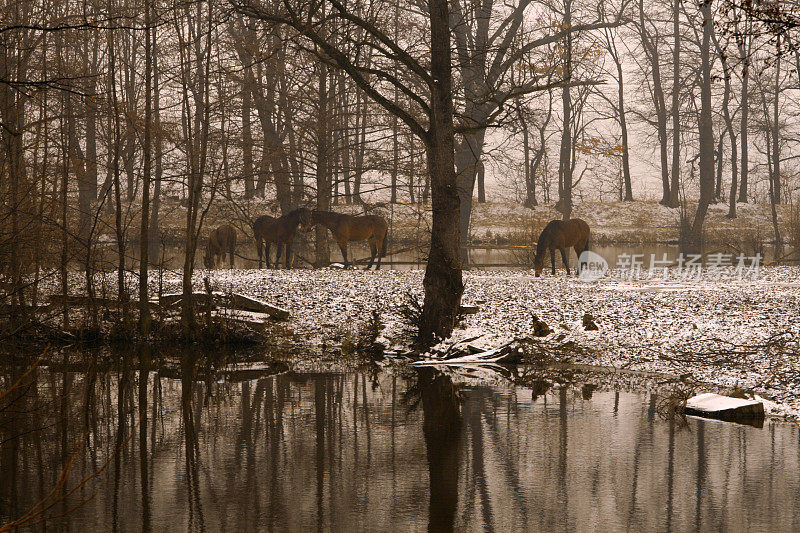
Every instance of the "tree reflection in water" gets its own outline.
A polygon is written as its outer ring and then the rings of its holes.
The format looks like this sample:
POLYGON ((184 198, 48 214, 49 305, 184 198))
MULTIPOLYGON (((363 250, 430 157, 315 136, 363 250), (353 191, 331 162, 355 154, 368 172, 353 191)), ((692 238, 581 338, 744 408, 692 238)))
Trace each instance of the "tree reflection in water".
POLYGON ((423 427, 429 470, 430 487, 428 531, 453 531, 458 503, 458 481, 461 440, 462 420, 461 407, 458 392, 449 377, 431 368, 423 368, 418 371, 418 384, 424 416, 423 427))
MULTIPOLYGON (((60 356, 29 375, 21 393, 0 402, 0 525, 21 516, 53 488, 76 442, 83 446, 71 473, 68 489, 107 463, 109 467, 49 514, 56 515, 89 500, 63 517, 32 528, 40 531, 140 530, 144 531, 361 530, 593 530, 688 530, 701 529, 800 530, 800 454, 800 428, 794 425, 771 425, 763 430, 692 419, 686 431, 653 415, 653 399, 645 395, 598 389, 589 398, 581 384, 571 387, 534 377, 535 387, 490 384, 469 379, 458 381, 430 368, 415 372, 292 373, 269 367, 245 371, 213 371, 207 357, 192 350, 167 359, 156 353, 133 350, 117 358, 75 363, 60 356), (746 505, 745 499, 759 501, 759 506, 746 505)), ((0 367, 0 388, 14 382, 27 367, 0 367)))
POLYGON ((185 448, 185 470, 188 508, 187 527, 188 531, 205 531, 205 526, 200 491, 200 482, 198 478, 198 465, 200 457, 198 434, 195 425, 195 418, 193 401, 196 383, 196 376, 198 357, 193 350, 185 349, 181 361, 181 410, 185 448))

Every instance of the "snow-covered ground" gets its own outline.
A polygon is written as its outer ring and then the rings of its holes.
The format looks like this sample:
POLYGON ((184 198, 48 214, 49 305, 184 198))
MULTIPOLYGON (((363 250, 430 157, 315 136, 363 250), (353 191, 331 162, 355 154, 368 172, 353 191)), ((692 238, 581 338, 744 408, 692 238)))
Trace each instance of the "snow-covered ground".
MULTIPOLYGON (((453 341, 480 336, 473 344, 482 347, 494 347, 515 337, 531 337, 535 315, 551 327, 554 333, 540 341, 572 362, 684 375, 725 386, 749 388, 800 411, 800 268, 763 266, 757 280, 651 280, 629 281, 608 277, 591 283, 563 276, 535 278, 531 271, 466 271, 463 303, 479 305, 479 313, 468 316, 453 336, 453 341), (581 322, 585 313, 591 313, 600 329, 586 332, 581 322)), ((215 290, 242 292, 291 310, 291 329, 309 343, 335 343, 344 331, 367 319, 372 309, 381 309, 386 326, 384 338, 400 343, 402 324, 397 310, 405 301, 407 290, 422 295, 422 271, 364 271, 332 269, 314 270, 218 270, 211 273, 215 290)), ((179 289, 178 277, 165 279, 165 290, 179 289)), ((204 274, 202 270, 197 275, 198 287, 204 274)))

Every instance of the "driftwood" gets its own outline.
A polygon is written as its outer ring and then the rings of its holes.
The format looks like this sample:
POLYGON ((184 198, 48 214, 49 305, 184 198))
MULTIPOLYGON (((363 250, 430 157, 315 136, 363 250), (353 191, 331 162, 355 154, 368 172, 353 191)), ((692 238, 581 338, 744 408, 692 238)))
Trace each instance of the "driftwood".
POLYGON ((240 310, 267 314, 273 318, 280 320, 287 320, 290 315, 289 310, 274 306, 264 301, 249 297, 235 293, 231 295, 230 306, 235 309, 240 310))
MULTIPOLYGON (((209 303, 209 294, 205 292, 193 292, 194 303, 200 310, 211 310, 214 316, 222 316, 226 311, 231 318, 253 324, 263 324, 267 319, 286 320, 291 316, 289 311, 260 300, 236 293, 229 296, 219 291, 213 291, 209 303), (224 312, 217 313, 218 308, 225 308, 224 312)), ((151 310, 159 313, 172 310, 179 306, 183 299, 183 293, 162 294, 157 302, 153 301, 149 302, 151 310)), ((92 302, 87 296, 75 295, 53 295, 48 298, 49 306, 61 305, 76 306, 87 306, 92 302)), ((119 305, 118 300, 109 298, 94 298, 94 304, 99 306, 112 308, 119 305)), ((136 300, 127 302, 128 307, 137 308, 139 304, 136 300)), ((0 313, 6 308, 0 306, 0 313)), ((42 308, 47 306, 38 306, 42 308)))
MULTIPOLYGON (((241 312, 249 312, 253 315, 240 315, 248 320, 259 323, 263 322, 263 315, 279 320, 287 320, 290 315, 289 311, 272 305, 267 302, 236 293, 229 295, 216 291, 211 293, 211 309, 224 308, 241 312)), ((180 304, 183 298, 182 293, 162 294, 160 301, 164 308, 173 308, 180 304)), ((208 293, 204 292, 197 292, 193 294, 195 304, 201 308, 209 306, 208 293)))
MULTIPOLYGON (((513 364, 520 361, 522 355, 522 351, 521 343, 525 342, 525 339, 515 339, 504 344, 498 347, 487 350, 475 352, 478 348, 466 343, 476 338, 472 338, 457 344, 462 346, 454 353, 466 353, 466 355, 440 359, 425 359, 411 364, 419 366, 442 365, 463 365, 497 363, 506 363, 513 364)), ((449 350, 445 353, 445 357, 453 351, 449 350)))
MULTIPOLYGON (((166 294, 162 294, 159 299, 159 302, 165 309, 178 306, 183 301, 183 293, 170 293, 166 294)), ((209 303, 209 295, 205 292, 194 292, 192 294, 195 305, 202 306, 207 306, 209 303)), ((212 308, 224 298, 224 293, 216 291, 211 294, 211 304, 212 308)))

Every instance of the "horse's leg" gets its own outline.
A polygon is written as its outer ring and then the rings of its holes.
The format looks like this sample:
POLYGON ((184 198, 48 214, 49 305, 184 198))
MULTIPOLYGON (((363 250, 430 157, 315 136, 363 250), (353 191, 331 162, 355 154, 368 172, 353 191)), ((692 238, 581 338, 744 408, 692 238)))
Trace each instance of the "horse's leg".
POLYGON ((284 245, 280 243, 278 243, 276 247, 276 251, 275 266, 276 269, 280 269, 280 261, 281 255, 283 251, 284 245))
POLYGON ((388 227, 384 232, 382 237, 377 240, 379 250, 378 255, 378 260, 376 270, 380 270, 381 262, 382 257, 386 254, 386 249, 388 241, 388 227))
MULTIPOLYGON (((230 259, 230 268, 234 268, 234 251, 235 245, 231 244, 229 249, 230 259)), ((224 256, 223 259, 224 261, 224 256)))
POLYGON ((562 260, 566 270, 568 276, 569 274, 570 276, 570 272, 568 260, 566 249, 562 247, 562 248, 559 249, 561 254, 562 260))
POLYGON ((347 250, 347 241, 342 241, 344 242, 338 242, 342 255, 344 263, 344 267, 348 269, 347 250))
POLYGON ((586 266, 586 261, 581 261, 581 255, 586 249, 585 243, 580 243, 575 245, 574 249, 578 258, 577 274, 580 275, 586 266))
POLYGON ((369 241, 371 251, 371 255, 370 260, 365 270, 369 270, 372 266, 376 256, 378 248, 377 245, 373 239, 370 239, 370 243, 369 241))
POLYGON ((269 269, 271 268, 270 261, 270 251, 271 245, 268 241, 266 242, 265 243, 265 252, 264 254, 265 258, 266 268, 269 269))
POLYGON ((555 248, 550 247, 549 252, 550 250, 551 263, 552 271, 552 275, 556 275, 555 260, 555 248))
POLYGON ((284 246, 286 247, 285 254, 285 263, 286 269, 292 269, 294 260, 293 252, 291 243, 288 243, 284 246))
POLYGON ((261 239, 257 237, 256 240, 256 244, 258 259, 258 268, 261 269, 262 267, 262 250, 263 244, 261 239))

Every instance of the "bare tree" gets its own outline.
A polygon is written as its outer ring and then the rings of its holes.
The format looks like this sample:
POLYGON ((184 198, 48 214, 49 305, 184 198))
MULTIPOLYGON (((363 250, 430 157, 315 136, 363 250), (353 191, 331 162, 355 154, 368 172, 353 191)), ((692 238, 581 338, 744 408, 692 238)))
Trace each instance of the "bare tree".
POLYGON ((621 161, 624 193, 622 201, 633 201, 632 183, 630 167, 630 156, 628 132, 628 126, 622 57, 617 45, 619 34, 613 28, 604 29, 605 48, 614 63, 616 72, 614 76, 617 82, 617 97, 615 102, 605 97, 605 93, 600 93, 611 105, 620 128, 621 161))
POLYGON ((425 143, 433 200, 433 222, 430 253, 424 280, 425 298, 419 338, 422 345, 427 345, 437 337, 449 336, 454 326, 463 287, 461 272, 459 226, 459 201, 455 188, 453 95, 450 48, 449 8, 446 0, 431 0, 428 11, 430 63, 428 67, 393 40, 386 28, 381 28, 377 20, 360 16, 352 9, 336 0, 326 3, 331 11, 322 14, 322 6, 315 4, 256 5, 246 1, 232 2, 239 11, 251 17, 295 29, 298 38, 309 41, 322 61, 331 63, 346 72, 362 91, 391 114, 395 115, 425 143), (348 36, 341 29, 348 26, 360 28, 364 33, 364 40, 358 48, 371 47, 384 63, 378 66, 366 65, 352 47, 341 46, 348 36), (395 67, 407 77, 415 79, 410 83, 392 75, 395 67), (392 100, 395 87, 409 103, 392 100))
POLYGON ((637 27, 651 77, 651 93, 659 142, 662 185, 662 197, 660 201, 663 205, 670 205, 671 197, 671 188, 668 165, 667 110, 666 106, 661 73, 661 60, 659 51, 661 46, 661 38, 657 28, 651 28, 650 18, 645 16, 644 1, 639 0, 639 18, 637 27))
POLYGON ((701 102, 699 121, 699 167, 700 197, 691 230, 689 247, 697 248, 701 245, 704 220, 709 206, 714 197, 714 146, 712 116, 711 72, 711 36, 713 28, 713 21, 711 9, 712 0, 704 0, 700 7, 702 18, 702 39, 700 48, 701 66, 701 78, 700 82, 701 102))

